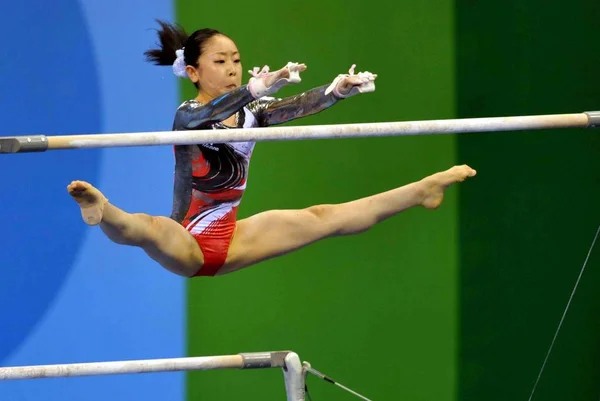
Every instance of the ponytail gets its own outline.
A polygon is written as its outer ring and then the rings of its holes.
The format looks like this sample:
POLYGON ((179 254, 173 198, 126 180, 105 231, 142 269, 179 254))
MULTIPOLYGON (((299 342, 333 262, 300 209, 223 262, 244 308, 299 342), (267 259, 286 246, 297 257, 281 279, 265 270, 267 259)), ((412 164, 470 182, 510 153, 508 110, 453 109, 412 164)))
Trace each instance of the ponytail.
POLYGON ((185 45, 189 37, 183 28, 160 20, 156 20, 161 27, 158 31, 158 36, 160 43, 160 48, 150 49, 144 52, 146 61, 158 65, 172 65, 177 58, 176 51, 182 49, 185 45))

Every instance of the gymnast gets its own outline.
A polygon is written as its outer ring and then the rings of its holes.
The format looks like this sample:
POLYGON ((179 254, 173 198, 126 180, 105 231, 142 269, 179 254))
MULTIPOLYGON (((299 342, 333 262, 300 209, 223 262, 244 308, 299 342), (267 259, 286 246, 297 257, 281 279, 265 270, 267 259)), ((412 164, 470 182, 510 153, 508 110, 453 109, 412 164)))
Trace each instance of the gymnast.
MULTIPOLYGON (((114 205, 96 188, 84 181, 74 181, 66 188, 80 208, 83 219, 89 226, 97 225, 115 243, 141 248, 156 262, 171 272, 186 277, 223 275, 293 251, 328 237, 353 235, 364 232, 385 219, 417 206, 435 210, 442 203, 445 188, 475 175, 476 171, 466 165, 456 166, 400 187, 367 197, 338 204, 320 204, 297 210, 269 210, 238 221, 237 212, 247 184, 249 165, 255 142, 225 143, 174 146, 175 167, 172 211, 170 217, 125 212, 114 205)), ((307 69, 304 64, 291 62, 272 73, 267 66, 250 71, 251 77, 246 85, 242 85, 242 65, 239 51, 234 40, 214 29, 200 29, 188 35, 181 27, 159 20, 159 48, 145 51, 146 60, 155 64, 171 66, 176 76, 190 80, 197 89, 197 97, 184 102, 176 109, 173 130, 229 129, 271 126, 318 113, 355 95, 374 91, 376 75, 368 72, 355 73, 352 65, 348 74, 337 75, 330 83, 287 98, 276 98, 271 96, 284 86, 301 82, 300 74, 307 69)))

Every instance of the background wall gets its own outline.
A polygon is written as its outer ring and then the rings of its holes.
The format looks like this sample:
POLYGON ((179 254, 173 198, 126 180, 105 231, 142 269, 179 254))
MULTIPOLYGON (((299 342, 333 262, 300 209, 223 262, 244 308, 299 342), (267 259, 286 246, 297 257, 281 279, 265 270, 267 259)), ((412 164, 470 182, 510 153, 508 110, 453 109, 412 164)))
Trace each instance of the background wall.
MULTIPOLYGON (((461 186, 460 219, 460 290, 461 315, 459 400, 485 399, 490 400, 523 399, 529 395, 600 221, 598 202, 600 195, 600 138, 597 131, 561 130, 461 136, 457 139, 458 157, 479 167, 477 184, 461 186)), ((600 58, 600 43, 590 39, 597 34, 600 3, 591 1, 560 1, 548 3, 536 0, 497 2, 457 1, 457 116, 464 117, 566 113, 597 110, 600 99, 600 83, 594 78, 600 58)), ((597 248, 590 256, 587 268, 538 387, 534 400, 587 400, 599 398, 600 328, 596 321, 600 307, 596 287, 600 277, 600 253, 597 248)))
MULTIPOLYGON (((2 183, 0 203, 1 250, 0 281, 0 365, 7 366, 181 356, 185 354, 185 301, 184 282, 159 268, 140 251, 112 244, 97 228, 88 228, 82 221, 77 207, 67 194, 66 187, 74 179, 87 180, 100 188, 115 203, 127 210, 163 214, 170 212, 170 192, 172 185, 172 151, 167 148, 136 148, 132 149, 52 152, 41 154, 5 155, 0 160, 2 183)), ((178 104, 178 90, 173 76, 143 62, 143 51, 154 42, 153 17, 173 18, 171 1, 126 1, 59 0, 50 2, 36 1, 12 2, 0 6, 4 20, 1 26, 0 91, 2 98, 2 134, 38 133, 61 134, 144 131, 170 128, 172 120, 171 110, 178 104)), ((176 400, 184 397, 184 374, 158 375, 122 376, 11 382, 0 383, 0 399, 4 401, 113 400, 176 400)))
MULTIPOLYGON (((70 151, 0 157, 4 188, 0 197, 2 251, 0 283, 0 362, 3 366, 219 354, 292 348, 313 366, 372 399, 455 400, 502 400, 528 397, 600 219, 597 207, 599 176, 599 139, 596 131, 562 130, 497 134, 261 143, 256 148, 241 217, 274 208, 300 208, 315 204, 342 202, 400 186, 456 164, 468 163, 479 171, 477 178, 448 191, 443 207, 435 211, 413 209, 359 236, 331 239, 229 276, 183 280, 162 270, 139 250, 111 244, 98 229, 85 226, 65 187, 73 178, 91 181, 124 210, 166 215, 171 210, 172 158, 170 147, 70 151)), ((356 62, 357 69, 379 73, 376 92, 349 99, 331 109, 292 124, 319 124, 580 112, 598 108, 598 44, 593 41, 600 6, 590 0, 488 4, 473 1, 369 2, 284 3, 266 7, 230 0, 226 13, 218 2, 168 1, 59 0, 50 5, 39 1, 1 6, 6 18, 1 30, 7 40, 0 58, 3 134, 36 133, 129 132, 169 129, 176 104, 194 95, 192 84, 176 80, 169 69, 144 64, 142 52, 155 43, 154 18, 179 21, 189 32, 210 25, 233 37, 241 51, 245 71, 268 63, 275 70, 290 60, 308 63, 301 84, 278 92, 282 97, 328 83, 356 62)), ((281 372, 259 370, 64 379, 0 383, 0 400, 161 400, 282 399, 284 392, 281 372)), ((600 329, 595 321, 600 305, 593 288, 600 274, 597 250, 593 255, 537 391, 536 400, 597 400, 600 329)), ((347 400, 352 396, 309 375, 309 389, 314 400, 347 400)))
MULTIPOLYGON (((455 392, 456 379, 457 303, 456 190, 450 192, 443 208, 434 212, 413 210, 355 238, 334 238, 238 273, 212 280, 189 281, 188 340, 190 354, 207 354, 291 348, 322 371, 375 400, 395 398, 445 399, 455 392)), ((284 96, 329 83, 356 62, 358 71, 366 70, 378 73, 377 92, 352 98, 323 113, 292 124, 320 124, 452 117, 455 110, 453 22, 453 4, 445 0, 397 3, 391 8, 383 1, 373 1, 365 14, 361 4, 335 0, 326 2, 290 3, 269 9, 267 22, 264 7, 248 7, 243 1, 232 1, 233 9, 244 9, 244 19, 219 16, 220 4, 178 1, 177 18, 191 31, 205 25, 217 26, 238 42, 245 71, 266 64, 275 69, 290 61, 306 62, 308 68, 300 85, 277 93, 284 96)), ((396 187, 455 164, 455 137, 431 137, 266 143, 257 145, 250 172, 249 186, 240 210, 243 217, 272 208, 302 208, 313 204, 343 202, 396 187)), ((189 375, 189 400, 262 399, 267 391, 283 391, 280 372, 223 372, 189 375)), ((351 395, 310 377, 312 399, 344 400, 351 395)), ((186 82, 184 96, 193 96, 193 86, 186 82)), ((277 393, 268 393, 270 399, 277 399, 277 393)))

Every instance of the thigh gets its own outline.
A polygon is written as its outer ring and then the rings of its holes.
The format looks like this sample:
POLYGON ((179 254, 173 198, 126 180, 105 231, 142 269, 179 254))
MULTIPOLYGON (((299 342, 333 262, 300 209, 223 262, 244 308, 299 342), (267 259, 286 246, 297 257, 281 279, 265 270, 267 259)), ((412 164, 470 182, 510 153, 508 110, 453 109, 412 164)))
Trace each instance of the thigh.
POLYGON ((153 226, 152 230, 155 234, 143 247, 144 251, 154 260, 161 264, 166 269, 176 274, 186 277, 190 277, 197 273, 202 266, 204 260, 201 249, 195 239, 184 227, 168 217, 156 216, 148 223, 153 226))
POLYGON ((220 269, 218 274, 225 274, 293 251, 334 234, 334 230, 327 217, 333 205, 318 205, 306 209, 294 210, 275 210, 264 212, 242 220, 237 223, 236 232, 233 238, 226 264, 220 269))

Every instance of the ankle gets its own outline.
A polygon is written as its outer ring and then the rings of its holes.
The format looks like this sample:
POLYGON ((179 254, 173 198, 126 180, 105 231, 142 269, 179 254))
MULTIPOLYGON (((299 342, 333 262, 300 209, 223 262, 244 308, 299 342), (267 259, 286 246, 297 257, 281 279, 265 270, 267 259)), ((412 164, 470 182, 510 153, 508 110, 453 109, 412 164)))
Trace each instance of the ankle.
POLYGON ((422 206, 428 195, 430 186, 431 186, 426 177, 414 183, 414 189, 413 193, 414 199, 416 205, 420 205, 422 206))

